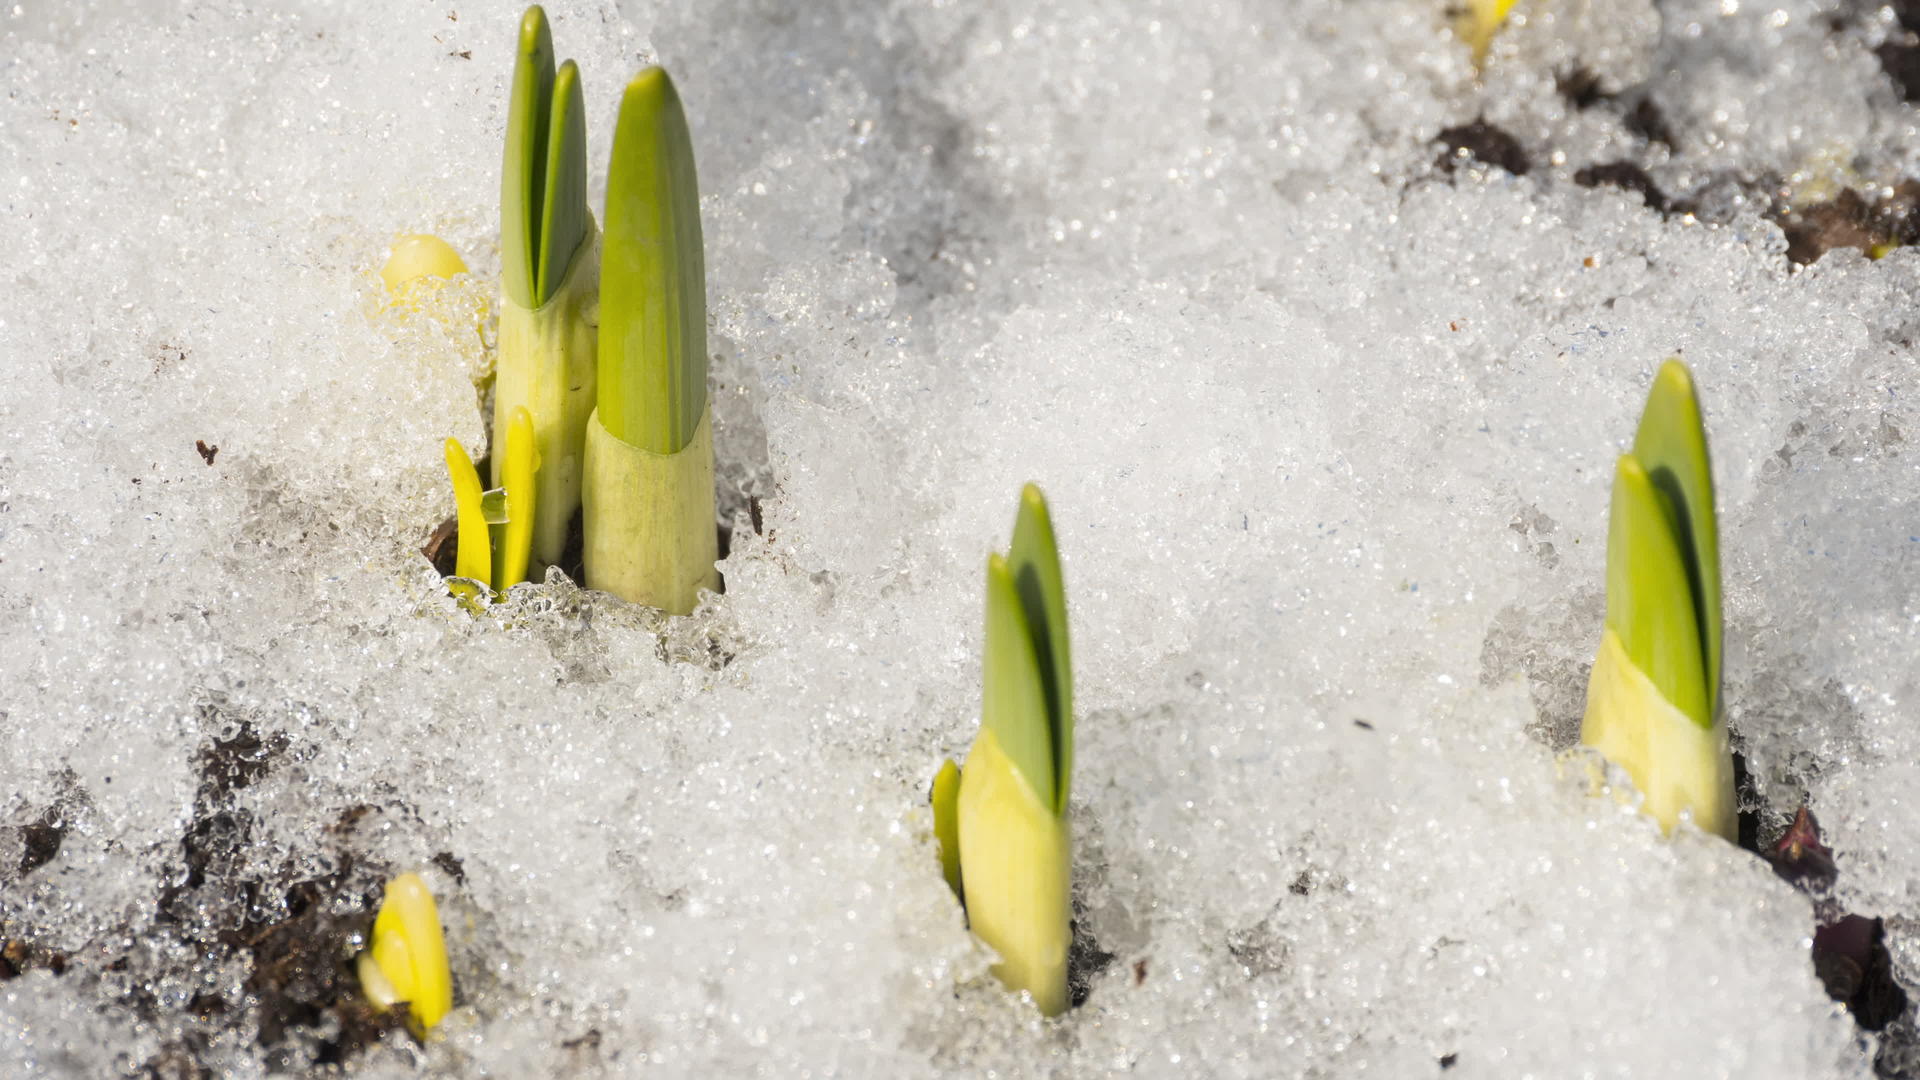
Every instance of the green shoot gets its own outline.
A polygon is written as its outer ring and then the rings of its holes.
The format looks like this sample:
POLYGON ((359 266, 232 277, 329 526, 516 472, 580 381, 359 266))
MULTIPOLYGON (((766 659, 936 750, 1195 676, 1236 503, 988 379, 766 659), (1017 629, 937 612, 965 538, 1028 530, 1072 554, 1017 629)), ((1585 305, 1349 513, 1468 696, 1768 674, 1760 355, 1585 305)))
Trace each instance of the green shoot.
POLYGON ((986 578, 986 618, 981 725, 953 795, 955 766, 948 761, 934 781, 932 799, 944 873, 963 898, 972 930, 1002 957, 993 970, 1009 989, 1028 992, 1043 1015, 1054 1016, 1068 1008, 1067 965, 1071 941, 1071 837, 1067 813, 1072 753, 1071 665, 1067 639, 1064 585, 1046 503, 1037 488, 1025 487, 1009 553, 989 555, 986 578))
POLYGON ((680 99, 665 70, 655 67, 642 72, 628 84, 621 102, 608 181, 605 246, 602 252, 598 405, 601 422, 614 437, 659 454, 676 453, 687 445, 707 408, 706 302, 703 243, 692 141, 680 99))
POLYGON ((503 484, 507 457, 502 451, 513 415, 523 407, 532 418, 538 501, 532 510, 531 564, 552 564, 562 559, 573 515, 579 507, 585 431, 595 401, 596 342, 591 313, 596 297, 597 260, 594 222, 587 203, 585 114, 578 67, 570 60, 555 72, 553 45, 544 12, 536 4, 523 15, 509 107, 501 186, 502 290, 494 397, 494 483, 503 484))
POLYGON ((1678 361, 1668 361, 1655 379, 1632 451, 1618 458, 1612 495, 1607 552, 1607 611, 1600 649, 1590 676, 1581 739, 1630 776, 1641 797, 1641 809, 1670 832, 1684 815, 1702 830, 1732 839, 1737 833, 1737 807, 1727 729, 1719 720, 1722 627, 1717 528, 1705 431, 1690 375, 1678 361))
POLYGON ((502 275, 505 294, 522 308, 539 309, 556 293, 568 267, 589 235, 591 218, 587 210, 585 120, 577 67, 569 60, 555 76, 553 42, 544 10, 536 4, 523 14, 509 108, 502 181, 502 275))
POLYGON ((601 266, 596 412, 587 427, 582 502, 585 515, 584 563, 589 586, 678 615, 693 611, 701 591, 718 588, 711 422, 707 393, 704 258, 691 140, 678 95, 664 71, 654 67, 635 77, 623 94, 612 155, 601 266))

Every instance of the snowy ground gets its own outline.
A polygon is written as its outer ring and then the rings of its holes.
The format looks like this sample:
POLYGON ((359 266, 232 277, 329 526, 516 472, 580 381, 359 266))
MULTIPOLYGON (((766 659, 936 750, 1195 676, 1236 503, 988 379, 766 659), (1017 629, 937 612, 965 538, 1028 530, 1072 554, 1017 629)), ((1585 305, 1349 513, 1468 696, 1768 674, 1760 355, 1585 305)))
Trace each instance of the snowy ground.
POLYGON ((1693 833, 1668 842, 1564 768, 1600 626, 1607 484, 1658 361, 1682 353, 1704 392, 1720 496, 1727 593, 1728 708, 1763 842, 1809 801, 1838 857, 1838 904, 1885 920, 1895 977, 1920 988, 1920 366, 1920 253, 1835 251, 1796 270, 1774 211, 1856 189, 1871 203, 1920 170, 1920 118, 1887 73, 1906 38, 1891 9, 1825 2, 1522 0, 1479 83, 1438 2, 936 4, 722 0, 551 3, 558 52, 582 62, 598 192, 618 86, 645 61, 669 65, 691 110, 705 198, 727 595, 672 622, 556 579, 477 619, 457 608, 417 549, 451 505, 437 441, 484 438, 470 380, 495 283, 498 163, 517 2, 454 0, 397 4, 19 0, 0 13, 0 947, 0 1075, 246 1077, 341 1058, 353 1076, 794 1076, 1843 1077, 1913 1074, 1912 1010, 1876 1037, 1827 996, 1809 958, 1813 905, 1752 854, 1693 833), (924 791, 941 756, 963 752, 977 725, 982 568, 1030 478, 1050 495, 1067 575, 1081 715, 1073 813, 1089 994, 1054 1023, 1000 990, 938 873, 924 791), (364 1050, 326 999, 343 941, 299 932, 363 929, 384 876, 418 867, 443 897, 459 1007, 425 1049, 396 1034, 364 1050), (476 270, 423 316, 382 312, 374 273, 397 231, 445 234, 476 270), (1439 133, 1484 118, 1516 139, 1526 175, 1468 160, 1442 171, 1439 133), (1642 166, 1670 207, 1575 175, 1620 159, 1642 166))

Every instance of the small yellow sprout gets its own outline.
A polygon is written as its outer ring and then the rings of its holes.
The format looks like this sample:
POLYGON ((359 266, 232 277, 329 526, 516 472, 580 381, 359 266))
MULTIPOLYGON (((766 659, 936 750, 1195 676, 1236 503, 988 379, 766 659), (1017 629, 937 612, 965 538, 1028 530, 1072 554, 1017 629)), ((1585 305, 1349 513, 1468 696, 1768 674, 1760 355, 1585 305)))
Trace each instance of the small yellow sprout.
POLYGON ((370 947, 360 953, 356 967, 367 1000, 383 1010, 405 1001, 409 1007, 409 1027, 421 1038, 442 1020, 453 1004, 451 977, 438 911, 430 891, 418 874, 404 873, 389 882, 373 927, 370 947))
POLYGON ((449 586, 456 596, 471 602, 479 591, 470 581, 503 592, 526 579, 533 539, 537 460, 533 420, 525 407, 514 409, 502 449, 503 488, 492 491, 482 491, 477 469, 459 441, 448 438, 443 448, 455 496, 458 533, 455 576, 464 580, 449 586))
POLYGON ((454 595, 464 600, 473 600, 478 590, 470 581, 489 586, 491 581, 491 553, 486 520, 482 506, 483 492, 477 471, 469 455, 456 439, 448 438, 444 445, 444 453, 455 497, 458 533, 455 576, 463 580, 451 585, 454 595))
POLYGON ((1491 41, 1507 18, 1517 0, 1467 0, 1465 7, 1456 20, 1456 35, 1471 46, 1473 61, 1476 68, 1483 66, 1491 41))
POLYGON ((394 305, 407 304, 417 288, 427 286, 436 287, 445 280, 469 270, 457 252, 441 238, 427 234, 408 234, 402 236, 394 243, 388 260, 381 270, 381 277, 394 305))
POLYGON ((536 475, 539 465, 534 424, 529 411, 524 406, 513 409, 506 435, 504 466, 502 470, 506 518, 502 526, 498 557, 493 566, 493 584, 501 593, 526 579, 534 535, 535 510, 537 503, 536 475))

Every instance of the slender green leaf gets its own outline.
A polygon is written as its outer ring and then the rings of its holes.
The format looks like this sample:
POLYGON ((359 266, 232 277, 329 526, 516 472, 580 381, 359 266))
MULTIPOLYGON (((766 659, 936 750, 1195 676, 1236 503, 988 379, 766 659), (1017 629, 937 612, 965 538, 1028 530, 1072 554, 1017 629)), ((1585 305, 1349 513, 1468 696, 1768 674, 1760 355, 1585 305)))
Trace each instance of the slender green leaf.
POLYGON ((1686 366, 1677 360, 1667 360, 1655 378, 1632 451, 1671 511, 1673 529, 1687 573, 1709 697, 1708 716, 1717 716, 1722 667, 1722 597, 1714 493, 1707 442, 1694 383, 1686 366))
POLYGON ((1048 507, 1040 489, 1029 483, 1024 489, 1007 559, 1026 619, 1033 632, 1033 644, 1047 708, 1056 797, 1053 810, 1064 813, 1069 795, 1073 750, 1072 679, 1063 577, 1048 507))
POLYGON ((538 253, 536 306, 545 304, 557 292, 588 231, 587 166, 584 104, 577 64, 571 59, 562 64, 554 81, 544 157, 544 175, 538 253))
POLYGON ((522 17, 509 106, 502 176, 501 215, 502 276, 505 295, 524 308, 540 307, 537 291, 540 222, 543 216, 547 131, 555 72, 553 44, 544 9, 536 5, 529 7, 522 17))
POLYGON ((598 384, 600 422, 621 441, 663 454, 678 453, 692 437, 707 404, 706 300, 703 245, 692 142, 679 96, 664 69, 644 70, 626 86, 619 113, 609 174, 601 271, 598 384))
POLYGON ((997 553, 989 555, 986 579, 986 625, 983 680, 983 726, 992 731, 1003 752, 1030 785, 1042 805, 1051 809, 1059 805, 1055 781, 1052 726, 1033 635, 1006 559, 997 553))
POLYGON ((1712 696, 1705 680, 1703 655, 1685 557, 1673 529, 1674 511, 1634 454, 1619 457, 1612 496, 1607 555, 1607 622, 1619 636, 1630 659, 1674 706, 1705 728, 1713 725, 1712 696))

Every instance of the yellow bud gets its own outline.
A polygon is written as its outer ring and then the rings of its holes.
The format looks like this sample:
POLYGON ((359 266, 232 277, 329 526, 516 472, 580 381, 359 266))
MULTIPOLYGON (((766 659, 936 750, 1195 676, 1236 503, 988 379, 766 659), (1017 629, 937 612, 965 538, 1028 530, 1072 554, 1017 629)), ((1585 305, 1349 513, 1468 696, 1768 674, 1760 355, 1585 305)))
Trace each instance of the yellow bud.
POLYGON ((389 258, 381 271, 382 280, 396 303, 404 302, 410 289, 430 284, 437 287, 438 282, 426 282, 419 279, 449 279, 468 270, 458 253, 440 237, 426 234, 410 234, 402 236, 394 243, 389 258))
POLYGON ((452 1005, 451 977, 437 907, 424 881, 416 874, 406 872, 389 883, 372 931, 372 945, 358 957, 357 967, 368 1001, 383 1009, 403 1001, 409 1004, 409 1025, 421 1037, 444 1017, 452 1005))

